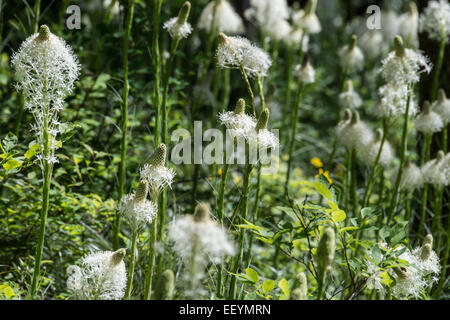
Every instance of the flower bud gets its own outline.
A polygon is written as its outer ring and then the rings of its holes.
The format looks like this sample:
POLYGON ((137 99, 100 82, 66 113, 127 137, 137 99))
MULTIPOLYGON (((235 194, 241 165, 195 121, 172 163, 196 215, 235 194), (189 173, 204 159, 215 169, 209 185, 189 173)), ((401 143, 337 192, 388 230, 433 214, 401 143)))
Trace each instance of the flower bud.
POLYGON ((269 118, 270 113, 268 109, 266 107, 261 113, 257 123, 256 126, 256 131, 262 130, 267 128, 267 126, 269 118))
POLYGON ((149 185, 147 180, 141 180, 137 188, 136 187, 135 197, 135 201, 140 202, 146 200, 148 193, 149 189, 149 185))
POLYGON ((405 54, 405 50, 402 38, 400 36, 396 36, 394 40, 394 46, 396 54, 399 57, 403 57, 405 54))
POLYGON ((431 109, 431 105, 429 101, 425 101, 423 105, 423 113, 426 114, 430 114, 431 109))
POLYGON ((349 50, 352 50, 356 47, 358 38, 357 37, 356 35, 352 35, 349 46, 349 50))
POLYGON ((111 257, 111 266, 116 266, 120 263, 121 263, 126 254, 126 249, 122 248, 114 252, 111 257))
POLYGON ((333 229, 328 227, 324 230, 317 249, 318 262, 319 268, 322 273, 330 266, 334 258, 335 250, 335 233, 333 229))
POLYGON ((50 37, 51 32, 50 31, 47 25, 42 25, 39 30, 39 34, 37 38, 37 40, 42 41, 48 41, 50 37))
POLYGON ((183 5, 179 12, 177 22, 180 25, 182 25, 186 23, 188 19, 190 12, 191 7, 191 3, 188 1, 186 1, 183 5))
POLYGON ((407 277, 407 270, 403 268, 398 267, 394 267, 393 269, 396 275, 401 279, 406 279, 407 277))
POLYGON ((431 245, 427 243, 428 244, 423 245, 421 249, 420 256, 421 260, 425 261, 429 259, 431 255, 432 249, 431 245))
POLYGON ((423 245, 429 244, 432 248, 433 242, 433 236, 430 234, 429 234, 425 236, 424 240, 423 245))
POLYGON ((205 222, 210 220, 210 206, 206 203, 201 203, 195 208, 194 219, 197 222, 205 222))
POLYGON ((172 300, 173 296, 174 286, 174 274, 172 270, 168 269, 163 272, 162 272, 159 280, 156 287, 155 294, 155 299, 158 300, 172 300))
POLYGON ((352 117, 352 114, 351 109, 347 108, 346 110, 345 108, 344 117, 344 121, 350 121, 352 117))
POLYGON ((306 300, 307 298, 307 281, 305 273, 302 272, 297 275, 298 287, 296 288, 292 291, 290 299, 293 300, 306 300))
POLYGON ((439 89, 438 94, 438 102, 440 103, 444 103, 447 99, 445 91, 443 89, 439 89))
POLYGON ((351 120, 351 124, 354 125, 358 124, 360 121, 360 116, 358 112, 356 111, 355 110, 352 114, 351 120))
POLYGON ((308 14, 314 14, 316 11, 317 4, 317 0, 309 0, 305 9, 305 13, 308 14))
POLYGON ((166 145, 161 143, 155 151, 149 161, 150 164, 156 166, 165 166, 166 152, 166 145))
POLYGON ((383 132, 382 129, 378 128, 375 133, 375 142, 381 142, 383 136, 383 132))
POLYGON ((240 98, 237 103, 234 112, 235 114, 244 115, 245 113, 245 100, 241 98, 240 98))

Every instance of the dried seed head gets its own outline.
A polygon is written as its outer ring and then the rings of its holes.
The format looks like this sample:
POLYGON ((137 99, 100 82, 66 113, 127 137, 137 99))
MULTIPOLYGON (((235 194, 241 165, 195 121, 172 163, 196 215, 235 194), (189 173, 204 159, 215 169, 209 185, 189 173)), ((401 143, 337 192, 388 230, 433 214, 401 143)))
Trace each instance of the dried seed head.
POLYGON ((149 184, 147 180, 141 180, 137 188, 136 187, 135 197, 135 201, 140 202, 142 202, 146 200, 148 194, 149 188, 149 184))
POLYGON ((126 254, 126 249, 122 248, 114 252, 111 257, 111 262, 110 262, 112 266, 116 266, 121 263, 126 254))
POLYGON ((150 164, 156 166, 165 166, 166 152, 167 152, 165 143, 164 145, 162 142, 155 151, 150 160, 149 161, 150 164))
POLYGON ((270 112, 269 111, 266 107, 261 113, 257 123, 256 126, 256 131, 262 130, 267 128, 269 117, 270 112))
POLYGON ((50 37, 51 33, 47 25, 42 25, 39 30, 39 34, 37 38, 35 38, 39 41, 48 41, 50 37))
POLYGON ((429 234, 425 236, 424 240, 423 245, 429 244, 432 248, 433 242, 433 236, 430 234, 429 234))
POLYGON ((402 38, 401 37, 397 35, 394 40, 394 44, 395 52, 398 57, 403 57, 405 54, 405 50, 402 38))
POLYGON ((190 12, 191 7, 191 3, 188 1, 186 1, 183 5, 179 12, 177 22, 178 24, 182 25, 186 23, 188 19, 190 12))
POLYGON ((331 228, 326 228, 323 232, 322 236, 319 243, 317 250, 318 262, 321 272, 325 272, 325 271, 331 264, 334 258, 335 250, 335 231, 331 228))
POLYGON ((194 219, 197 222, 206 222, 210 220, 210 208, 209 204, 205 203, 201 203, 195 208, 194 219))
POLYGON ((155 299, 158 300, 172 300, 173 296, 174 286, 174 274, 172 270, 168 269, 162 273, 157 285, 155 292, 155 299))
POLYGON ((240 115, 244 115, 245 113, 245 105, 246 107, 245 100, 241 98, 237 101, 237 103, 234 112, 236 114, 240 115))
POLYGON ((430 258, 432 250, 432 248, 430 244, 427 244, 423 245, 421 250, 420 257, 423 261, 428 260, 430 258))

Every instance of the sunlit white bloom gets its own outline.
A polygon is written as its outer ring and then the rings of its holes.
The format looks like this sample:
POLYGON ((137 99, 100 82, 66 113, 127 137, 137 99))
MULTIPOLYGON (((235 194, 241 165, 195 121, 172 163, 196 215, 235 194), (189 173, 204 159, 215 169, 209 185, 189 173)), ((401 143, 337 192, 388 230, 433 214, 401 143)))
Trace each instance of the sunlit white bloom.
POLYGON ((420 74, 424 72, 429 73, 431 70, 431 65, 428 59, 420 53, 412 49, 403 48, 403 43, 400 37, 396 37, 395 44, 396 49, 392 52, 382 61, 382 65, 380 69, 380 72, 385 81, 389 83, 396 83, 413 84, 419 82, 420 78, 420 74))
POLYGON ((187 21, 190 11, 191 5, 189 1, 186 1, 183 5, 177 17, 174 17, 164 23, 163 28, 167 30, 172 38, 180 40, 180 39, 187 38, 192 32, 192 26, 187 21))
POLYGON ((442 119, 439 114, 431 110, 430 102, 426 101, 423 108, 423 112, 417 116, 417 117, 414 121, 415 126, 418 131, 427 134, 431 134, 442 131, 444 124, 442 119))
POLYGON ((354 90, 353 83, 350 79, 346 83, 344 92, 340 93, 339 98, 339 105, 344 108, 356 109, 360 107, 362 104, 362 100, 359 94, 354 90))
POLYGON ((240 34, 244 32, 244 25, 242 20, 238 13, 237 14, 233 8, 227 0, 220 0, 219 2, 213 1, 209 2, 202 12, 199 19, 198 26, 199 30, 204 30, 209 33, 213 30, 217 30, 217 32, 222 32, 230 34, 240 34), (214 13, 214 7, 217 2, 217 5, 214 13))
POLYGON ((219 121, 228 129, 232 130, 233 135, 240 137, 247 138, 251 132, 255 130, 256 124, 256 120, 252 117, 245 114, 245 102, 243 99, 239 99, 237 103, 236 107, 234 111, 225 112, 219 114, 219 121))
POLYGON ((382 54, 385 49, 385 42, 383 36, 381 32, 377 30, 367 30, 361 37, 359 42, 360 46, 364 53, 368 58, 373 59, 378 57, 382 54))
POLYGON ((354 35, 350 44, 346 45, 339 50, 338 54, 340 58, 340 64, 343 69, 348 71, 361 70, 364 65, 364 55, 361 50, 357 45, 357 39, 355 35, 354 35))
POLYGON ((427 282, 422 278, 422 274, 414 267, 406 268, 401 268, 397 267, 394 268, 393 277, 395 278, 396 282, 395 286, 392 289, 392 293, 395 297, 403 299, 409 297, 420 298, 423 290, 427 287, 427 282))
POLYGON ((292 31, 292 28, 288 21, 283 19, 276 22, 270 30, 267 30, 267 36, 272 39, 278 41, 282 41, 288 39, 289 36, 292 31))
POLYGON ((187 261, 194 255, 199 261, 203 257, 207 257, 214 263, 220 263, 225 255, 234 255, 235 251, 234 247, 228 238, 226 230, 219 226, 209 215, 209 210, 197 209, 196 214, 183 216, 175 219, 169 230, 169 237, 174 243, 174 249, 178 255, 187 261))
POLYGON ((321 25, 319 19, 316 14, 317 0, 310 0, 307 5, 304 11, 302 10, 298 11, 293 14, 293 21, 295 25, 299 28, 303 30, 307 33, 312 34, 318 33, 322 31, 321 25))
POLYGON ((445 124, 449 123, 450 121, 450 99, 447 99, 446 95, 444 90, 440 89, 438 94, 438 98, 432 105, 432 110, 440 115, 445 124))
POLYGON ((450 5, 447 0, 441 0, 439 1, 428 1, 428 6, 424 10, 420 17, 420 31, 427 32, 429 37, 432 39, 439 41, 441 40, 442 32, 444 32, 445 38, 447 42, 450 30, 450 5))
POLYGON ((294 70, 294 74, 299 81, 306 84, 313 83, 315 82, 315 72, 314 68, 310 65, 309 59, 306 58, 307 56, 304 58, 304 62, 300 65, 295 66, 294 70))
POLYGON ((404 115, 407 107, 408 97, 411 94, 409 110, 409 115, 412 116, 417 113, 417 107, 412 95, 413 93, 411 89, 406 84, 402 83, 397 83, 391 82, 379 88, 378 92, 380 99, 371 112, 376 116, 380 118, 388 118, 393 116, 404 115))
POLYGON ((360 121, 359 115, 357 112, 353 112, 350 117, 351 110, 347 109, 346 112, 346 120, 339 123, 336 129, 336 134, 339 142, 352 151, 354 149, 361 150, 363 146, 367 145, 373 138, 373 133, 370 129, 364 122, 360 121))
POLYGON ((64 40, 51 33, 46 25, 40 27, 39 33, 33 34, 24 41, 18 51, 13 54, 11 61, 18 81, 16 88, 25 95, 25 106, 33 115, 35 122, 32 128, 34 130, 41 148, 41 153, 38 158, 53 163, 58 162, 54 152, 58 147, 56 136, 59 132, 58 113, 63 109, 64 98, 72 92, 80 71, 80 66, 77 59, 74 55, 71 47, 66 44, 64 40), (44 147, 45 141, 44 128, 49 135, 49 151, 44 155, 44 147))
POLYGON ((445 154, 441 151, 439 151, 436 158, 425 163, 421 170, 423 175, 424 181, 426 183, 428 183, 438 187, 443 186, 447 186, 450 181, 449 179, 450 177, 449 173, 450 169, 445 154))
POLYGON ((419 26, 419 15, 416 4, 412 0, 409 4, 409 10, 407 13, 400 15, 399 33, 402 37, 405 42, 406 46, 416 48, 419 46, 418 32, 419 26))
MULTIPOLYGON (((402 176, 400 182, 400 187, 407 190, 412 191, 414 190, 422 187, 424 182, 423 179, 422 172, 420 168, 408 159, 406 163, 402 172, 402 176)), ((397 167, 397 172, 393 175, 396 179, 398 173, 398 169, 397 167)))
POLYGON ((250 132, 247 138, 249 145, 261 149, 277 148, 279 145, 279 140, 277 136, 273 133, 267 129, 267 126, 269 118, 269 111, 267 108, 262 111, 257 123, 255 129, 250 132))
POLYGON ((269 34, 281 20, 287 20, 289 17, 289 8, 286 0, 250 0, 250 8, 246 10, 244 14, 247 19, 251 21, 261 29, 264 34, 269 34))
MULTIPOLYGON (((433 274, 438 275, 441 271, 441 266, 439 262, 439 258, 434 250, 429 250, 429 257, 424 257, 423 255, 424 247, 416 247, 412 252, 414 259, 414 264, 416 264, 424 275, 433 274)), ((438 278, 431 278, 431 282, 435 281, 438 278)))
POLYGON ((140 169, 140 175, 142 180, 147 180, 149 184, 150 192, 158 192, 162 190, 166 187, 170 187, 173 181, 175 174, 173 170, 165 166, 166 152, 166 147, 164 144, 160 144, 152 156, 148 163, 144 165, 144 167, 140 169))
MULTIPOLYGON (((379 152, 381 145, 383 134, 382 130, 377 130, 375 135, 372 141, 368 144, 362 147, 362 152, 360 152, 361 157, 365 163, 369 166, 373 166, 375 162, 379 152)), ((381 152, 379 160, 379 164, 384 167, 388 166, 392 163, 394 156, 394 152, 388 141, 385 141, 381 152)))
POLYGON ((222 40, 218 47, 216 55, 218 65, 223 68, 243 68, 250 77, 263 77, 267 75, 267 72, 272 63, 271 59, 267 53, 261 49, 253 45, 248 39, 240 37, 229 37, 221 33, 220 35, 222 40))
POLYGON ((125 255, 125 249, 120 249, 114 252, 108 251, 92 253, 83 258, 80 266, 72 265, 68 267, 67 272, 68 276, 67 285, 69 291, 74 295, 76 299, 85 300, 116 300, 120 299, 124 296, 127 277, 125 266, 123 259, 125 255))

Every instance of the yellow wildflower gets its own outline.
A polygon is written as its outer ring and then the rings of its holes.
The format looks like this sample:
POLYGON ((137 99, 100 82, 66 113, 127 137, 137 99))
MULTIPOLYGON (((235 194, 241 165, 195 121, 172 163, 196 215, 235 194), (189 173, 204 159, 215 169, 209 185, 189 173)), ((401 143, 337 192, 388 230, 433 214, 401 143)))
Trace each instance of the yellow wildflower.
POLYGON ((325 171, 321 168, 319 170, 319 174, 318 174, 314 177, 317 178, 320 176, 318 175, 323 175, 328 181, 331 185, 333 182, 334 181, 330 178, 329 174, 329 170, 325 171))
POLYGON ((323 163, 320 158, 316 158, 318 157, 311 159, 311 164, 312 164, 317 168, 321 168, 323 167, 323 163))

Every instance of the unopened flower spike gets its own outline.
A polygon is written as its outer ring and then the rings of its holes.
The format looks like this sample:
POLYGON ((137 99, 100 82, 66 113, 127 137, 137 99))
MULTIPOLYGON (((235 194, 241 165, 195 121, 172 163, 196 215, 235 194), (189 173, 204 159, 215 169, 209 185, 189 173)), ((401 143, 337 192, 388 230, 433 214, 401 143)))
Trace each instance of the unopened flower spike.
POLYGON ((313 67, 311 66, 310 61, 309 54, 305 53, 303 61, 301 65, 297 65, 294 70, 294 73, 296 77, 297 77, 299 81, 306 84, 315 82, 315 71, 313 67))
POLYGON ((240 98, 237 103, 235 109, 235 114, 240 115, 244 115, 245 113, 245 106, 246 108, 245 100, 241 98, 240 98))
POLYGON ((121 248, 114 252, 111 257, 111 264, 112 266, 116 266, 120 264, 123 260, 126 254, 126 250, 125 248, 121 248))
POLYGON ((197 222, 205 222, 210 220, 210 208, 209 204, 205 203, 201 203, 195 208, 194 219, 197 222))
POLYGON ((394 45, 395 53, 397 57, 403 57, 405 54, 405 48, 404 46, 402 37, 397 35, 394 39, 394 45))
POLYGON ((270 112, 269 111, 266 107, 261 113, 257 123, 256 126, 256 130, 259 131, 267 128, 269 117, 270 112))
POLYGON ((141 178, 147 180, 150 189, 153 194, 160 191, 166 187, 166 186, 170 187, 173 181, 175 174, 173 171, 165 166, 166 156, 167 151, 165 144, 160 144, 155 151, 147 164, 140 170, 141 178))
POLYGON ((304 30, 307 33, 313 34, 318 33, 322 30, 321 25, 319 19, 316 14, 317 0, 309 0, 306 7, 304 11, 300 11, 301 13, 294 20, 295 25, 299 28, 304 30))
POLYGON ((350 43, 346 45, 339 50, 338 54, 340 58, 341 67, 345 70, 350 72, 356 70, 361 70, 364 65, 364 55, 361 50, 357 45, 357 36, 353 35, 351 38, 350 43))
POLYGON ((173 294, 175 283, 175 277, 173 271, 169 269, 168 269, 163 272, 162 272, 159 280, 158 280, 155 292, 155 300, 172 300, 173 298, 173 294))
POLYGON ((222 113, 219 113, 218 117, 221 123, 226 126, 226 127, 233 136, 238 137, 247 138, 250 133, 255 129, 256 125, 256 120, 252 117, 245 114, 245 109, 246 107, 245 100, 241 98, 237 102, 234 111, 230 111, 222 113))
POLYGON ((187 21, 190 13, 191 5, 190 1, 186 1, 181 8, 177 17, 173 17, 164 24, 163 28, 167 30, 172 37, 179 40, 183 38, 187 38, 192 32, 192 27, 187 21))
POLYGON ((291 300, 306 300, 307 298, 307 280, 306 276, 304 272, 297 274, 297 276, 298 286, 292 291, 291 296, 291 300))
POLYGON ((321 272, 325 272, 327 268, 331 265, 334 259, 335 249, 335 234, 334 229, 327 227, 323 232, 321 237, 319 243, 317 250, 317 259, 319 267, 321 272))

